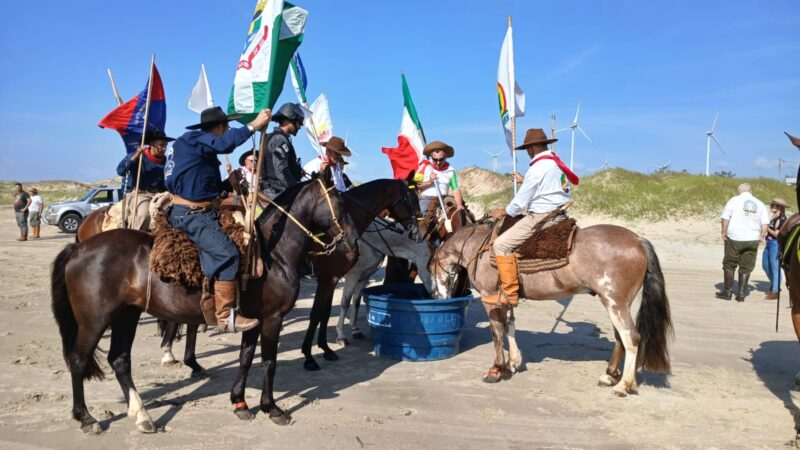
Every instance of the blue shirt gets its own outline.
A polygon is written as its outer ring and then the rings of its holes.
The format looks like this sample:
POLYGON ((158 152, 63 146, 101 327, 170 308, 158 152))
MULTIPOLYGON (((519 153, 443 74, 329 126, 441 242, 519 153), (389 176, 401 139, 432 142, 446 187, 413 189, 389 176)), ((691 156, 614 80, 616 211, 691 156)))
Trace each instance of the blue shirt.
MULTIPOLYGON (((164 180, 164 164, 160 164, 152 161, 143 153, 139 157, 142 161, 142 166, 140 182, 139 186, 141 190, 160 192, 165 191, 164 180)), ((123 186, 124 192, 131 192, 136 184, 137 173, 139 164, 138 159, 132 162, 130 154, 121 160, 117 167, 117 174, 125 179, 125 185, 123 186), (126 172, 130 175, 125 177, 126 172)))
POLYGON ((167 190, 186 199, 197 202, 210 200, 216 198, 222 190, 220 173, 219 168, 220 164, 217 155, 232 153, 236 147, 246 142, 252 134, 247 127, 229 129, 223 136, 217 136, 209 132, 197 131, 189 131, 176 140, 167 155, 167 160, 164 172, 164 179, 167 190))

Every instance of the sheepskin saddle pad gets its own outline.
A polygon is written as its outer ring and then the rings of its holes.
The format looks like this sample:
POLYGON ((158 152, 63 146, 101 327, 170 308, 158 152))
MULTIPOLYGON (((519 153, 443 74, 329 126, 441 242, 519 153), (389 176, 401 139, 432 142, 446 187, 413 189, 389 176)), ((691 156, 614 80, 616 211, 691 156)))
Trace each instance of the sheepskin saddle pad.
MULTIPOLYGON (((546 270, 551 270, 567 266, 574 236, 578 228, 574 219, 567 219, 550 221, 542 228, 529 237, 516 251, 518 258, 518 272, 523 273, 534 273, 546 270)), ((506 217, 498 227, 497 236, 509 229, 524 216, 514 218, 506 217)), ((495 256, 492 249, 490 260, 492 265, 496 267, 495 256)))

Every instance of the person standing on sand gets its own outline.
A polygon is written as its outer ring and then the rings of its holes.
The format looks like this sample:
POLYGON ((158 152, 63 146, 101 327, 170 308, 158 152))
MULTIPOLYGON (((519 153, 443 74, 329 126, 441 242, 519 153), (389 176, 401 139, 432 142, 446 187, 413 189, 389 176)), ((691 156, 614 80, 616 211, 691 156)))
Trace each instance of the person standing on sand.
POLYGON ((28 217, 29 213, 28 209, 31 203, 31 199, 28 193, 24 191, 21 183, 15 183, 16 190, 13 203, 15 213, 16 223, 20 230, 20 236, 16 241, 27 241, 28 231, 28 217))
POLYGON ((720 215, 721 223, 721 236, 724 242, 724 257, 722 262, 724 275, 724 286, 722 290, 716 293, 716 297, 725 300, 731 300, 734 274, 738 266, 739 271, 736 302, 743 302, 747 294, 747 285, 749 281, 750 274, 754 268, 759 244, 763 243, 766 235, 769 223, 768 213, 764 204, 752 195, 752 189, 749 183, 742 183, 738 189, 739 195, 735 196, 728 201, 720 215))
POLYGON ((44 206, 42 198, 39 194, 38 189, 32 187, 31 192, 31 202, 29 208, 29 222, 32 232, 32 238, 36 239, 40 238, 40 227, 44 206))
POLYGON ((780 198, 774 198, 770 205, 770 210, 772 214, 767 231, 765 248, 762 257, 762 267, 767 275, 770 282, 770 287, 765 296, 765 300, 774 300, 778 299, 780 288, 779 278, 780 264, 780 252, 777 238, 781 227, 786 221, 786 215, 785 210, 788 206, 784 200, 780 198))

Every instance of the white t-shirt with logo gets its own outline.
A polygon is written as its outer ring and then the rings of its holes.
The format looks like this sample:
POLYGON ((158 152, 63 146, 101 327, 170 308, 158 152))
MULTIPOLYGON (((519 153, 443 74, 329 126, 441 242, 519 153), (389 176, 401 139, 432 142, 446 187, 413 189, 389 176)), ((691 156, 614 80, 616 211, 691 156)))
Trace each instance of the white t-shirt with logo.
POLYGON ((720 216, 721 219, 725 219, 729 221, 728 228, 728 238, 735 241, 758 241, 761 237, 761 225, 769 225, 769 216, 768 211, 764 204, 749 192, 744 192, 730 199, 725 206, 720 216))
POLYGON ((566 176, 552 159, 540 159, 538 158, 553 154, 549 150, 536 155, 525 175, 521 186, 518 190, 516 195, 506 209, 508 215, 514 217, 528 212, 539 213, 548 213, 567 203, 571 198, 571 188, 566 176))
MULTIPOLYGON (((432 164, 423 164, 420 166, 423 176, 423 183, 427 183, 430 182, 432 174, 436 172, 436 178, 435 182, 439 187, 439 191, 443 197, 448 195, 451 190, 459 190, 459 187, 456 173, 452 166, 449 166, 442 170, 435 169, 432 164)), ((432 185, 421 192, 422 197, 438 197, 436 185, 432 185)))

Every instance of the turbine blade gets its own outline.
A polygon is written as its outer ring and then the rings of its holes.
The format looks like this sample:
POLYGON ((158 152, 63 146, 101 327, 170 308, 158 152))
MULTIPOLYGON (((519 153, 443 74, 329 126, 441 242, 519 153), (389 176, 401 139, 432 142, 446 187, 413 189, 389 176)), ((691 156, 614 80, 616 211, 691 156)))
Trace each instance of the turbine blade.
POLYGON ((556 133, 561 133, 559 132, 567 131, 571 129, 571 127, 567 127, 560 129, 556 130, 556 133))
POLYGON ((576 124, 578 123, 578 120, 580 108, 580 102, 578 102, 577 107, 576 114, 573 123, 576 124))
POLYGON ((711 138, 715 143, 719 149, 724 155, 725 153, 721 145, 713 135, 710 135, 711 138))
POLYGON ((584 131, 579 127, 577 127, 577 129, 593 146, 594 144, 594 143, 584 131))
POLYGON ((719 113, 716 113, 714 120, 711 127, 710 132, 713 133, 715 127, 718 120, 719 113))

